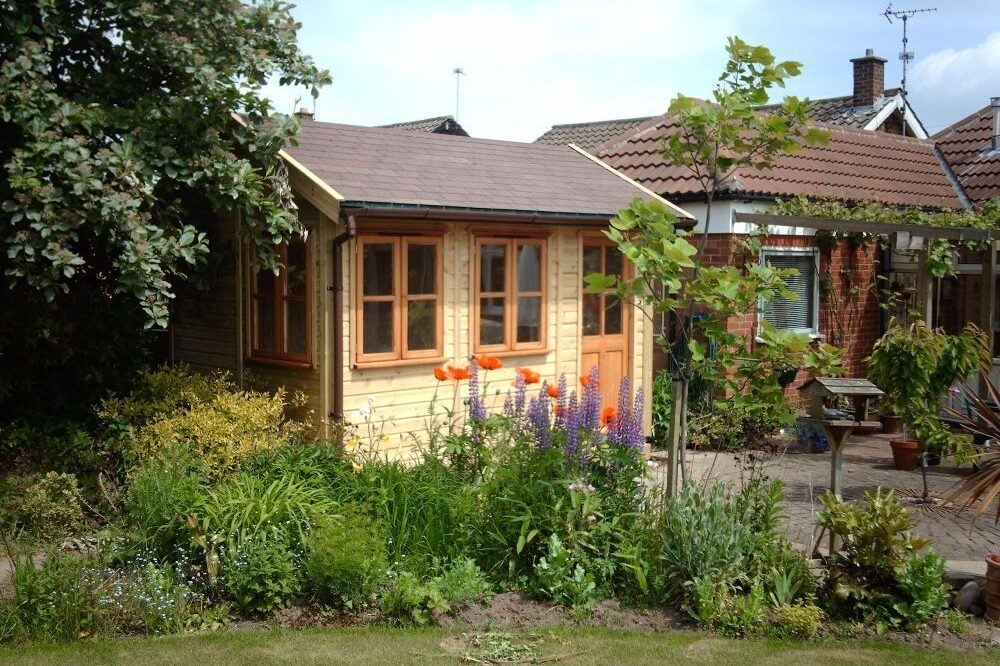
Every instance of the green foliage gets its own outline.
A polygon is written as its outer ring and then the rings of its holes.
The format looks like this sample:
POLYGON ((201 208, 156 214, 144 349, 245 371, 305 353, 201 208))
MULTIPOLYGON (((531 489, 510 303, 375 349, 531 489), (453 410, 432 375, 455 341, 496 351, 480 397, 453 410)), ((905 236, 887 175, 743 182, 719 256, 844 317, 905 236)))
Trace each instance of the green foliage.
POLYGON ((175 416, 197 406, 209 403, 219 394, 235 388, 228 376, 223 373, 208 375, 194 371, 185 364, 143 370, 138 375, 129 393, 122 397, 114 395, 103 400, 97 413, 109 434, 122 436, 167 417, 175 416))
POLYGON ((80 489, 76 477, 72 474, 49 472, 39 478, 29 477, 21 481, 24 485, 13 503, 13 517, 16 523, 33 536, 43 541, 52 541, 77 532, 83 528, 85 523, 80 489))
POLYGON ((787 604, 778 606, 773 610, 777 620, 775 634, 781 637, 807 640, 815 638, 821 629, 825 615, 819 607, 809 601, 792 605, 787 604))
POLYGON ((662 443, 667 441, 671 425, 673 400, 673 381, 669 370, 660 370, 655 374, 650 408, 652 413, 652 434, 654 442, 662 443))
POLYGON ((370 520, 349 511, 344 516, 325 519, 309 535, 304 565, 312 588, 320 598, 348 609, 362 608, 374 600, 388 569, 384 534, 370 520))
POLYGON ((962 636, 967 635, 971 633, 971 624, 966 614, 959 610, 955 609, 948 609, 943 613, 943 617, 946 628, 953 633, 962 636))
POLYGON ((418 575, 404 570, 397 573, 384 592, 381 601, 381 610, 386 616, 424 626, 433 621, 435 614, 448 613, 453 607, 468 604, 488 597, 493 592, 483 573, 472 560, 463 559, 450 563, 438 576, 423 580, 418 575))
POLYGON ((589 613, 599 600, 599 595, 593 574, 586 571, 576 556, 564 546, 556 534, 551 534, 548 541, 546 555, 539 559, 534 568, 536 592, 558 604, 563 605, 578 613, 585 614, 589 613))
POLYGON ((316 88, 331 79, 296 47, 296 25, 287 4, 275 1, 203 3, 132 3, 71 4, 14 0, 0 10, 0 34, 5 35, 0 69, 0 160, 8 174, 0 186, 6 276, 51 298, 79 282, 77 276, 102 276, 105 293, 126 293, 141 306, 150 325, 165 326, 173 281, 203 262, 208 249, 204 232, 205 210, 239 211, 244 234, 262 246, 264 259, 274 265, 270 245, 299 230, 292 195, 277 152, 298 130, 294 119, 271 120, 271 105, 261 91, 269 81, 316 88), (242 123, 235 122, 232 113, 242 110, 242 123))
POLYGON ((277 524, 255 531, 251 537, 236 542, 227 550, 222 566, 222 579, 239 612, 252 615, 265 615, 286 606, 302 593, 303 583, 299 557, 289 544, 286 534, 277 524))
POLYGON ((716 585, 710 577, 700 577, 691 582, 691 603, 686 607, 690 615, 699 622, 727 636, 754 636, 763 632, 766 619, 766 597, 762 587, 758 584, 752 584, 746 594, 734 595, 728 587, 716 585))
POLYGON ((52 553, 41 567, 36 568, 29 558, 21 559, 14 568, 15 602, 18 619, 18 629, 24 636, 39 640, 73 640, 91 633, 96 629, 100 619, 93 588, 85 576, 88 565, 92 566, 93 562, 63 554, 52 553))
MULTIPOLYGON (((79 474, 97 469, 102 461, 96 444, 84 424, 74 421, 50 422, 20 419, 0 425, 0 458, 9 469, 38 469, 79 474)), ((25 416, 22 411, 18 417, 25 416)))
POLYGON ((843 617, 873 623, 879 631, 901 626, 914 628, 926 622, 946 606, 947 594, 941 580, 944 570, 944 561, 932 553, 921 556, 917 552, 928 545, 928 540, 910 535, 916 521, 891 491, 878 490, 866 493, 864 504, 856 505, 840 501, 829 493, 821 499, 825 507, 819 518, 819 523, 841 539, 841 549, 831 556, 821 594, 831 612, 843 617))
POLYGON ((487 577, 472 558, 462 558, 451 563, 443 568, 438 576, 433 579, 433 584, 441 593, 444 598, 453 606, 462 606, 471 604, 478 601, 491 598, 494 590, 487 577))
POLYGON ((728 403, 722 403, 713 411, 707 414, 692 418, 690 425, 690 443, 696 447, 731 452, 761 449, 782 427, 790 426, 794 419, 794 415, 781 398, 772 402, 762 402, 741 407, 736 407, 728 403))

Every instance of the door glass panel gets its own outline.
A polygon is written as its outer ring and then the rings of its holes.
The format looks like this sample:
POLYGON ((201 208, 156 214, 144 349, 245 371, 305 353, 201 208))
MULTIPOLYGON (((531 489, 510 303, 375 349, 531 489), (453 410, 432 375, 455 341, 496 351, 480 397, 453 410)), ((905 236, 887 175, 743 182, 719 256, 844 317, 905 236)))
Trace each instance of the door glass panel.
POLYGON ((428 295, 436 293, 436 256, 437 246, 433 244, 421 244, 409 243, 407 250, 407 289, 409 295, 428 295))
POLYGON ((597 294, 584 294, 583 299, 583 322, 582 329, 585 336, 600 335, 600 322, 601 296, 597 294))
POLYGON ((480 345, 494 345, 505 344, 505 325, 504 298, 488 297, 480 299, 480 345))
POLYGON ((583 252, 583 276, 601 272, 601 262, 602 246, 585 245, 583 252))
POLYGON ((384 353, 392 352, 394 347, 393 340, 393 303, 389 301, 379 301, 377 302, 364 302, 363 307, 363 353, 367 354, 384 353))
POLYGON ((518 297, 517 302, 517 342, 539 342, 541 338, 541 297, 518 297))
POLYGON ((437 328, 436 313, 436 300, 409 300, 407 308, 407 347, 409 351, 432 350, 437 348, 436 339, 437 328))
POLYGON ((485 292, 504 292, 506 288, 506 245, 481 245, 480 250, 480 291, 485 292))
POLYGON ((393 259, 394 245, 390 243, 365 243, 363 249, 363 294, 367 296, 384 295, 394 295, 394 264, 393 259))
POLYGON ((303 356, 307 354, 307 335, 306 306, 304 301, 285 301, 287 323, 285 336, 286 353, 303 356))
POLYGON ((519 245, 517 259, 517 267, 518 291, 531 292, 541 291, 541 247, 537 245, 519 245))
POLYGON ((622 333, 622 304, 620 299, 616 296, 612 294, 605 294, 605 325, 604 335, 616 335, 622 333))
POLYGON ((619 276, 622 274, 622 264, 623 266, 622 256, 619 250, 613 247, 606 247, 605 268, 605 274, 619 276))
POLYGON ((300 240, 291 242, 287 248, 285 269, 287 272, 287 294, 297 296, 305 296, 306 260, 306 244, 300 240))
MULTIPOLYGON (((256 349, 259 351, 265 351, 272 352, 276 351, 275 346, 275 314, 274 310, 275 302, 272 298, 257 298, 255 301, 256 313, 255 311, 256 325, 256 349)), ((273 279, 269 281, 273 286, 273 279)))

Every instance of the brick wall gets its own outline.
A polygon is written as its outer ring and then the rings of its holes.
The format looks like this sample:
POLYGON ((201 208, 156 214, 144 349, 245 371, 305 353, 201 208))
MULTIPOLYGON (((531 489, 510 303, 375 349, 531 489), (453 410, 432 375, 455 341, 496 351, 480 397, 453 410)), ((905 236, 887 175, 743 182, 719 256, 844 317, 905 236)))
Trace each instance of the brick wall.
MULTIPOLYGON (((878 253, 874 247, 855 247, 847 240, 840 240, 833 247, 820 249, 819 272, 820 286, 819 331, 826 341, 841 348, 848 376, 865 377, 866 365, 864 361, 881 332, 881 311, 873 284, 878 270, 878 253)), ((742 265, 746 259, 739 255, 738 242, 740 236, 732 234, 713 234, 708 237, 704 251, 704 260, 711 265, 742 265)), ((763 244, 768 247, 816 247, 815 238, 810 236, 775 236, 765 238, 763 244)), ((744 315, 729 318, 728 330, 752 337, 757 327, 757 312, 751 311, 744 315)), ((792 386, 797 386, 808 377, 803 371, 792 386)), ((664 358, 659 357, 657 368, 663 367, 664 358)))

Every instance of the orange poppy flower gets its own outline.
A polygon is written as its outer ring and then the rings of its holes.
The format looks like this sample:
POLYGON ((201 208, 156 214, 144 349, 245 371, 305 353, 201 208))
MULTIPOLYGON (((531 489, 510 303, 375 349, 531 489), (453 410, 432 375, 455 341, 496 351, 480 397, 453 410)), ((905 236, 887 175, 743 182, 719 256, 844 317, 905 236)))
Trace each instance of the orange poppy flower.
POLYGON ((580 382, 581 386, 586 387, 589 385, 590 380, 589 375, 581 375, 580 378, 580 382))
POLYGON ((553 404, 553 412, 555 416, 560 416, 563 410, 564 409, 557 404, 553 404))
POLYGON ((470 366, 460 367, 449 365, 447 367, 448 376, 457 381, 465 380, 471 378, 470 366))
POLYGON ((616 407, 610 406, 603 409, 601 416, 601 421, 606 427, 610 427, 614 420, 617 415, 617 411, 616 407))
POLYGON ((445 381, 449 379, 449 374, 444 369, 437 367, 439 368, 434 368, 433 373, 435 377, 438 381, 445 381))
POLYGON ((502 360, 496 357, 481 355, 476 358, 478 366, 486 370, 495 370, 502 367, 502 360))
POLYGON ((558 399, 562 394, 559 389, 558 385, 547 385, 547 393, 550 397, 554 399, 558 399))
POLYGON ((540 374, 526 367, 518 367, 516 370, 524 379, 525 384, 532 384, 539 383, 541 379, 540 374))

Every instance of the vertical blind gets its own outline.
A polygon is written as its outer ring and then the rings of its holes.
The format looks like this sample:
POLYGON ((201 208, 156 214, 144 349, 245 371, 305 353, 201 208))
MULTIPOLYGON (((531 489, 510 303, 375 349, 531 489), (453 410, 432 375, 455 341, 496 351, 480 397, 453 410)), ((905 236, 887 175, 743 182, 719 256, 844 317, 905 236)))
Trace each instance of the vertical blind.
POLYGON ((814 330, 818 327, 815 320, 816 276, 815 258, 813 254, 789 254, 765 253, 764 261, 776 269, 798 269, 798 275, 784 277, 789 290, 799 297, 793 300, 779 297, 764 305, 763 312, 765 321, 780 329, 801 329, 814 330))

